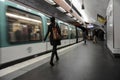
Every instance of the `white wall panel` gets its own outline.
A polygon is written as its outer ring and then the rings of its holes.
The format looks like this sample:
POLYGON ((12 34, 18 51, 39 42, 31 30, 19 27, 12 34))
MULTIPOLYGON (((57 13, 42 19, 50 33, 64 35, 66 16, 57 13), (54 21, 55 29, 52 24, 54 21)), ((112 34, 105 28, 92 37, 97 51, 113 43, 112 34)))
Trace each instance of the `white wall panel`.
POLYGON ((112 52, 113 50, 113 38, 114 40, 113 36, 114 38, 113 33, 114 35, 113 28, 114 30, 113 26, 114 28, 113 23, 113 0, 110 0, 107 10, 106 15, 107 13, 107 45, 112 52))
POLYGON ((120 54, 120 34, 119 36, 120 30, 120 0, 110 0, 107 10, 107 44, 108 48, 113 52, 111 53, 117 54, 115 53, 119 54, 118 53, 120 54))
POLYGON ((114 0, 114 48, 119 48, 120 50, 120 0, 114 0))

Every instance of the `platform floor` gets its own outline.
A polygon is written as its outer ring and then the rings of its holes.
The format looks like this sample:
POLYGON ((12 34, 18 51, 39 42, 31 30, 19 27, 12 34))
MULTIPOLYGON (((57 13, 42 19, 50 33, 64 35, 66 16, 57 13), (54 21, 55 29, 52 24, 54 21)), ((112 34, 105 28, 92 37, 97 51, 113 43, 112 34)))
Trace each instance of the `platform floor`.
POLYGON ((49 62, 44 64, 41 66, 28 72, 23 75, 16 78, 13 80, 120 80, 120 63, 118 63, 119 59, 116 63, 116 60, 110 56, 110 54, 106 52, 103 46, 103 42, 99 42, 102 44, 94 44, 90 41, 86 43, 88 44, 86 45, 82 44, 80 45, 76 48, 72 50, 71 50, 66 54, 60 56, 60 58, 59 62, 55 62, 55 66, 53 67, 52 68, 49 64, 49 62))

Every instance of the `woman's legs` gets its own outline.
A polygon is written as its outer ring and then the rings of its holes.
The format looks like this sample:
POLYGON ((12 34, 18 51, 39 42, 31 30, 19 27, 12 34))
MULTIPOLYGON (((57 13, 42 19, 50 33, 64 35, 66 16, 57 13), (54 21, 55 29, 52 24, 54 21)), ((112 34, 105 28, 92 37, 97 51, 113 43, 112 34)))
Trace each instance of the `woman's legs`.
POLYGON ((54 66, 53 59, 54 59, 54 55, 56 55, 56 60, 60 60, 59 59, 57 52, 57 45, 53 45, 53 50, 51 56, 50 64, 53 66, 54 66))

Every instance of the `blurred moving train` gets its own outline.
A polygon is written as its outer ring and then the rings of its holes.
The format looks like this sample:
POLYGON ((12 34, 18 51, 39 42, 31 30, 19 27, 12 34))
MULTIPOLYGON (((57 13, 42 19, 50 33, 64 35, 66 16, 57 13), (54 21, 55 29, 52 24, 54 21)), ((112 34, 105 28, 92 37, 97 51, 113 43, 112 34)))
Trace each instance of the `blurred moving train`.
MULTIPOLYGON (((23 58, 23 60, 40 55, 44 52, 49 51, 53 48, 52 47, 49 42, 49 40, 48 38, 46 42, 43 41, 44 37, 46 34, 48 27, 49 23, 50 25, 50 21, 49 17, 42 13, 36 10, 32 9, 28 7, 25 7, 23 6, 10 1, 4 0, 0 0, 0 66, 1 66, 14 63, 15 61, 18 62, 22 60, 23 58)), ((62 36, 61 45, 57 47, 59 48, 72 44, 76 43, 77 41, 81 41, 82 39, 82 33, 81 29, 77 28, 76 27, 72 25, 59 20, 56 20, 61 29, 62 36)))

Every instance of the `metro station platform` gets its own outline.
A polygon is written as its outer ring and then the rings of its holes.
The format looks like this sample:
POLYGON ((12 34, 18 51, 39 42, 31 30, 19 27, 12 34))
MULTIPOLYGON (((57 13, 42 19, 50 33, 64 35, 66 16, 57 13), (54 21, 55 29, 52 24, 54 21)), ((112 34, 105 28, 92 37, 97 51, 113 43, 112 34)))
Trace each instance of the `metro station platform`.
MULTIPOLYGON (((118 60, 112 57, 104 47, 104 43, 103 42, 99 42, 96 44, 90 41, 87 41, 87 45, 84 45, 83 42, 74 45, 74 48, 70 48, 66 51, 65 52, 63 51, 60 56, 60 59, 57 63, 55 60, 55 66, 53 67, 50 66, 49 62, 49 58, 45 58, 47 59, 42 65, 38 66, 37 67, 33 69, 28 68, 20 69, 22 70, 11 76, 11 77, 14 76, 18 75, 19 72, 19 74, 23 72, 25 73, 11 80, 120 80, 120 62, 119 58, 118 60)), ((0 80, 8 80, 10 79, 10 76, 9 75, 9 79, 4 77, 5 78, 1 78, 0 80)), ((59 52, 61 51, 58 51, 59 55, 60 54, 59 52)), ((38 62, 37 64, 39 64, 38 62)))

